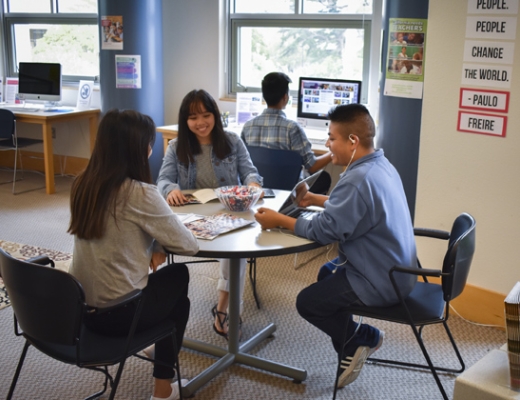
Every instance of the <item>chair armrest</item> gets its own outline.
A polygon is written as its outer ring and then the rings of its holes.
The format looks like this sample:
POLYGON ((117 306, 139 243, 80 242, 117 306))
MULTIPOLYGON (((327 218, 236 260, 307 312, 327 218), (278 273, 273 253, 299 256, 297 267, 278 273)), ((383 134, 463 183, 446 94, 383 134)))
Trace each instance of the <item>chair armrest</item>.
POLYGON ((409 274, 420 276, 426 276, 439 277, 443 274, 441 270, 434 269, 414 268, 398 266, 393 266, 389 272, 389 275, 393 275, 394 272, 408 273, 409 274))
POLYGON ((49 263, 52 268, 56 267, 54 261, 47 256, 45 255, 41 255, 39 256, 38 256, 25 260, 27 262, 33 263, 41 265, 49 265, 49 263))
POLYGON ((106 303, 101 307, 97 307, 93 309, 96 313, 100 314, 105 313, 139 300, 142 296, 142 290, 136 289, 116 299, 110 301, 106 303))
POLYGON ((448 240, 450 237, 450 233, 446 231, 433 229, 423 228, 414 228, 414 232, 415 236, 419 236, 448 240))
POLYGON ((405 296, 402 295, 399 287, 394 276, 394 273, 405 273, 419 276, 423 276, 426 283, 427 281, 426 276, 439 277, 442 275, 442 271, 438 270, 428 269, 424 269, 420 267, 416 268, 407 267, 401 266, 395 266, 390 269, 389 273, 389 277, 395 292, 401 303, 405 308, 406 306, 404 302, 405 296))

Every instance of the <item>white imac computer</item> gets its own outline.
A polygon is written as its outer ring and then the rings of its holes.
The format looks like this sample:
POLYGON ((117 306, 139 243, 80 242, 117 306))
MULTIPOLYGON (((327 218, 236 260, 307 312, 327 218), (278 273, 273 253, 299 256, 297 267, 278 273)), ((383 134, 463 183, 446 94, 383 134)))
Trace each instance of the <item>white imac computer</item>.
POLYGON ((361 95, 361 81, 340 79, 315 78, 307 77, 300 77, 299 81, 297 111, 298 122, 307 129, 328 131, 328 121, 327 116, 330 109, 335 106, 345 104, 360 103, 361 95))
POLYGON ((44 107, 51 107, 61 100, 62 84, 62 71, 61 64, 57 63, 20 62, 18 70, 19 77, 18 88, 19 99, 31 102, 44 102, 44 107))

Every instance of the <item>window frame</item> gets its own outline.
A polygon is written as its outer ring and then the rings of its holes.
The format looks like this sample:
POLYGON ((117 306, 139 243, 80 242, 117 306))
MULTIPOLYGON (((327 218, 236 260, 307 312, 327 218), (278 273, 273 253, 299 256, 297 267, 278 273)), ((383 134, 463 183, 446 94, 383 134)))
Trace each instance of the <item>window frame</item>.
MULTIPOLYGON (((246 87, 236 84, 239 73, 239 65, 238 58, 240 45, 238 32, 240 28, 269 27, 315 28, 363 29, 365 44, 363 48, 363 67, 362 78, 363 82, 369 82, 371 75, 371 59, 374 40, 373 35, 373 14, 300 14, 299 0, 296 0, 295 14, 274 14, 264 13, 260 14, 244 13, 233 13, 233 0, 227 0, 227 25, 226 29, 228 54, 227 56, 226 95, 230 97, 236 97, 237 91, 261 91, 260 84, 256 87, 246 87)), ((361 99, 362 103, 367 103, 369 98, 369 84, 363 84, 361 99)), ((372 7, 373 13, 377 12, 375 6, 381 5, 380 1, 375 0, 372 7)), ((297 87, 290 92, 293 97, 297 97, 297 87)))
MULTIPOLYGON (((6 76, 18 77, 15 53, 15 40, 14 33, 15 25, 32 24, 63 25, 94 25, 98 28, 98 15, 91 13, 59 13, 55 14, 49 13, 3 13, 3 28, 4 38, 3 42, 5 58, 4 65, 4 72, 6 76)), ((92 80, 99 83, 99 75, 63 75, 62 80, 64 84, 79 83, 80 80, 92 80)))

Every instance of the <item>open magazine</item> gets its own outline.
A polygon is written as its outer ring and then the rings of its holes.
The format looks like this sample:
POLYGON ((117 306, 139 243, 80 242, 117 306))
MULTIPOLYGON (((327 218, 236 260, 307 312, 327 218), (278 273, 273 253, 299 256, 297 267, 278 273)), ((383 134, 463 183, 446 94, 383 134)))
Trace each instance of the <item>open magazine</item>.
POLYGON ((214 189, 201 189, 191 193, 184 193, 184 195, 188 200, 187 204, 204 204, 212 200, 217 199, 217 196, 214 189))
POLYGON ((192 215, 191 217, 181 218, 184 224, 197 238, 211 240, 221 234, 225 233, 253 224, 254 220, 249 220, 227 213, 220 213, 210 216, 192 215))

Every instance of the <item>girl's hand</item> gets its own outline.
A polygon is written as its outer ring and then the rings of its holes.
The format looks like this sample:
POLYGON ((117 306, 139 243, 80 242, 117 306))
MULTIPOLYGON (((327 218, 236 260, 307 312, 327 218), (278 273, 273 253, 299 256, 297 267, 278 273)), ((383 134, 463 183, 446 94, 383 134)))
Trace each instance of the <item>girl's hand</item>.
MULTIPOLYGON (((261 185, 259 185, 259 184, 255 182, 252 182, 247 185, 250 186, 256 187, 262 189, 261 185)), ((260 197, 261 200, 264 196, 264 191, 262 190, 260 197)))
POLYGON ((154 252, 151 259, 150 264, 150 269, 155 273, 158 267, 163 264, 166 260, 166 254, 157 252, 154 252))
POLYGON ((169 205, 174 206, 179 206, 183 205, 188 201, 182 192, 183 191, 176 189, 178 190, 173 190, 169 192, 166 199, 169 205))

